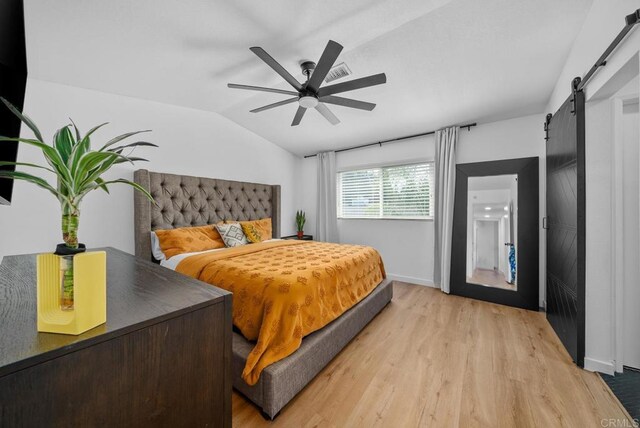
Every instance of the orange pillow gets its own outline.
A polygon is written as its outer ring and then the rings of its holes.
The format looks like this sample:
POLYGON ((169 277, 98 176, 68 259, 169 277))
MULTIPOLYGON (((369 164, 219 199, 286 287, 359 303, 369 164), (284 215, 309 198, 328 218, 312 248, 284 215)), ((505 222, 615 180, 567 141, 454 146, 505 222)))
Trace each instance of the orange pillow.
POLYGON ((224 248, 225 245, 220 235, 213 225, 204 225, 206 226, 188 227, 164 230, 155 230, 162 252, 169 258, 179 254, 209 250, 211 249, 224 248))
POLYGON ((249 242, 254 243, 260 242, 272 239, 272 223, 271 218, 264 218, 264 219, 249 221, 241 221, 239 222, 249 242))

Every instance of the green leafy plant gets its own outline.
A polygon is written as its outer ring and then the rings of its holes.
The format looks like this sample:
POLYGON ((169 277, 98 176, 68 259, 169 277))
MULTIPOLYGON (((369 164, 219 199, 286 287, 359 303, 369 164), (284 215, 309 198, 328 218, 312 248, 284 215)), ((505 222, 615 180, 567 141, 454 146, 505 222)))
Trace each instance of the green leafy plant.
MULTIPOLYGON (((109 186, 113 184, 126 184, 145 194, 150 200, 154 201, 148 191, 136 183, 125 179, 106 180, 101 177, 115 165, 127 162, 132 163, 147 160, 129 155, 137 147, 145 146, 158 147, 152 143, 141 141, 125 144, 120 144, 123 140, 147 131, 130 132, 113 138, 96 151, 91 148, 91 136, 108 123, 101 124, 91 129, 83 137, 73 121, 56 132, 51 145, 45 143, 40 131, 34 122, 1 96, 0 101, 33 132, 35 139, 23 138, 0 137, 0 143, 9 141, 31 145, 41 150, 47 164, 40 165, 31 163, 0 161, 0 167, 5 166, 34 169, 52 174, 56 181, 54 185, 42 177, 24 171, 0 169, 0 178, 26 181, 46 190, 56 197, 60 204, 62 213, 61 226, 65 246, 71 249, 79 249, 78 232, 80 213, 80 205, 84 197, 93 190, 101 189, 109 194, 109 186), (129 152, 126 156, 125 151, 129 152)), ((69 273, 72 286, 72 269, 69 273)))
POLYGON ((299 210, 296 214, 296 219, 297 231, 299 232, 303 232, 304 226, 306 222, 306 216, 304 211, 299 210))

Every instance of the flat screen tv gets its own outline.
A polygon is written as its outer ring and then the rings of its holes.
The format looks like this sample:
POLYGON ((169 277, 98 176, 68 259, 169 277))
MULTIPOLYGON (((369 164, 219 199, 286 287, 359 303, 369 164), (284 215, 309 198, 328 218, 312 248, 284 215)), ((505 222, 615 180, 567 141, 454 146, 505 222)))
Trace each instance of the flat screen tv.
MULTIPOLYGON (((23 5, 22 0, 0 0, 0 95, 22 110, 24 101, 27 73, 23 5)), ((18 137, 20 132, 20 121, 2 104, 0 108, 0 136, 18 137)), ((17 161, 18 143, 0 142, 0 161, 17 161)), ((0 179, 0 204, 10 204, 13 190, 13 180, 0 179)))

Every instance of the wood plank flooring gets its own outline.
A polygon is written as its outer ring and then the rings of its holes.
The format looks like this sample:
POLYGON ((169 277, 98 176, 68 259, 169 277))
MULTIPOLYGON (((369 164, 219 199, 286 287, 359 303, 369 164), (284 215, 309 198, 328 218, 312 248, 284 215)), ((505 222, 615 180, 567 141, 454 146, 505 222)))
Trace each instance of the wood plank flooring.
POLYGON ((542 314, 444 294, 434 288, 395 282, 393 301, 271 422, 266 421, 252 404, 235 392, 233 398, 233 423, 235 427, 527 427, 600 427, 603 419, 619 419, 619 426, 634 426, 617 400, 597 375, 580 369, 574 365, 542 314))
POLYGON ((510 290, 516 290, 517 288, 516 284, 511 284, 506 281, 503 273, 495 270, 483 269, 475 269, 473 272, 471 277, 467 276, 466 281, 467 283, 474 284, 481 286, 493 287, 510 290))

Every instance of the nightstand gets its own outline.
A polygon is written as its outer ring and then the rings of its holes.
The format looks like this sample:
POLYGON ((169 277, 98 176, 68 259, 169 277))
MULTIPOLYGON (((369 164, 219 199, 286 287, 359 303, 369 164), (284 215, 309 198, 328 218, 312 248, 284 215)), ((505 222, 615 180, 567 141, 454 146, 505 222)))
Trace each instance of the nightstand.
POLYGON ((290 236, 285 236, 281 237, 281 239, 290 240, 306 240, 311 241, 313 240, 313 236, 311 235, 303 235, 302 238, 298 238, 298 236, 296 235, 288 235, 290 236))
POLYGON ((0 401, 0 426, 200 426, 231 427, 232 351, 231 293, 112 248, 107 248, 107 322, 78 336, 36 332, 36 255, 6 256, 0 265, 0 401))

